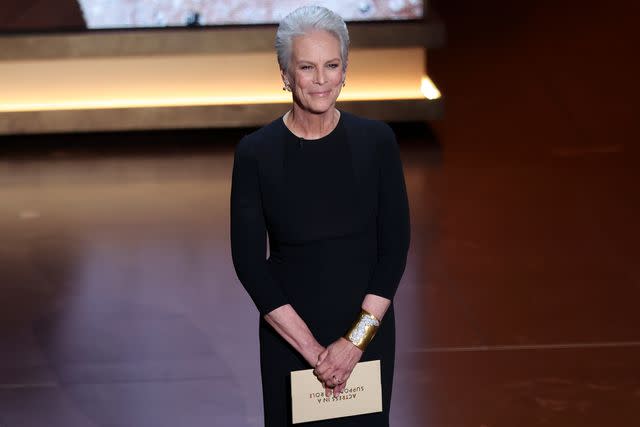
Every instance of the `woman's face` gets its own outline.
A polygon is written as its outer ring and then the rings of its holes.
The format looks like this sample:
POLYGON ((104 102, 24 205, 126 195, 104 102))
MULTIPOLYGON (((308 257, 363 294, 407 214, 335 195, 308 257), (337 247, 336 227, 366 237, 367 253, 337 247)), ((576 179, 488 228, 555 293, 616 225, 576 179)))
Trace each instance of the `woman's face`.
POLYGON ((318 114, 326 112, 334 105, 343 85, 345 75, 340 53, 340 43, 337 37, 326 31, 317 30, 301 36, 294 37, 292 44, 292 53, 291 62, 288 73, 282 72, 283 81, 290 86, 293 93, 294 102, 305 110, 318 114))

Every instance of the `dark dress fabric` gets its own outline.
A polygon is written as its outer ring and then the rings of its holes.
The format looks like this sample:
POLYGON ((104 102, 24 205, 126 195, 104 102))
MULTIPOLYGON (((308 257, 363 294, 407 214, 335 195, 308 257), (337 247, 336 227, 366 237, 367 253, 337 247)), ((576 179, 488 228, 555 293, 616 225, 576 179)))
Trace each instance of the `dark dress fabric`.
MULTIPOLYGON (((231 241, 233 262, 240 281, 253 300, 260 314, 259 327, 260 355, 265 422, 266 427, 291 426, 290 371, 312 367, 264 320, 264 315, 284 304, 290 304, 306 323, 320 344, 327 346, 343 335, 357 316, 366 293, 376 294, 392 300, 404 270, 409 242, 409 211, 398 147, 391 129, 384 123, 365 119, 343 112, 337 126, 329 135, 317 140, 303 140, 291 133, 280 118, 241 140, 236 149, 233 172, 231 198, 231 241), (267 233, 269 240, 269 257, 265 261, 267 233)), ((303 425, 316 426, 388 426, 395 356, 395 329, 394 308, 392 302, 375 337, 364 353, 361 361, 381 359, 383 400, 383 412, 308 423, 303 425)))

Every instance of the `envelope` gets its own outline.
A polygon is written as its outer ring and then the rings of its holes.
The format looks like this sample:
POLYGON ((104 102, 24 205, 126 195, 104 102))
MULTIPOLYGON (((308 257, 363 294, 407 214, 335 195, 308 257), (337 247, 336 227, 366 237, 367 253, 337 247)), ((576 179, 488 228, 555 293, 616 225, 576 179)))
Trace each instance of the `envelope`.
POLYGON ((358 362, 347 381, 345 388, 341 394, 337 396, 330 395, 326 397, 324 387, 313 374, 313 369, 300 370, 291 372, 292 424, 371 413, 382 412, 381 373, 380 360, 358 362))

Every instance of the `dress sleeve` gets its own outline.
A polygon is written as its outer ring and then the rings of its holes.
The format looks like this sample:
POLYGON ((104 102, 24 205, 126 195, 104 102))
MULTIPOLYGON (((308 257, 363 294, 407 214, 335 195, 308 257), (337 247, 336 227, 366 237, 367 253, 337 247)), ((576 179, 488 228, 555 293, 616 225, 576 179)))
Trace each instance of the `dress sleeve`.
POLYGON ((392 300, 395 294, 401 278, 404 272, 410 241, 410 224, 408 200, 399 149, 394 133, 388 125, 383 124, 384 130, 378 146, 379 172, 378 183, 377 246, 377 260, 372 277, 368 286, 367 293, 374 294, 392 300))
POLYGON ((237 145, 234 157, 230 203, 230 234, 232 258, 234 267, 239 280, 253 301, 262 317, 274 309, 288 303, 286 298, 280 286, 269 271, 266 259, 266 228, 263 210, 257 162, 250 150, 249 142, 245 137, 237 145))

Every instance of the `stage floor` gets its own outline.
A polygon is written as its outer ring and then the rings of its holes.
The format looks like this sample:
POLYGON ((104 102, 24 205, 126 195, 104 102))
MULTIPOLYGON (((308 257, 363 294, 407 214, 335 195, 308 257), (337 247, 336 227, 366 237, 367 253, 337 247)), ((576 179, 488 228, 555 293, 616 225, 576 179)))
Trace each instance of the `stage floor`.
MULTIPOLYGON (((262 417, 256 327, 258 315, 234 274, 229 252, 228 209, 233 146, 247 129, 41 137, 11 140, 4 146, 0 169, 0 227, 4 241, 0 248, 0 426, 260 426, 262 417)), ((473 155, 448 153, 424 124, 394 126, 400 142, 411 206, 412 242, 407 268, 395 302, 398 322, 397 363, 392 414, 393 426, 632 426, 638 423, 640 337, 638 333, 638 274, 632 267, 637 254, 637 202, 624 197, 632 191, 634 170, 615 154, 568 156, 547 152, 546 161, 512 157, 479 148, 473 155)))

